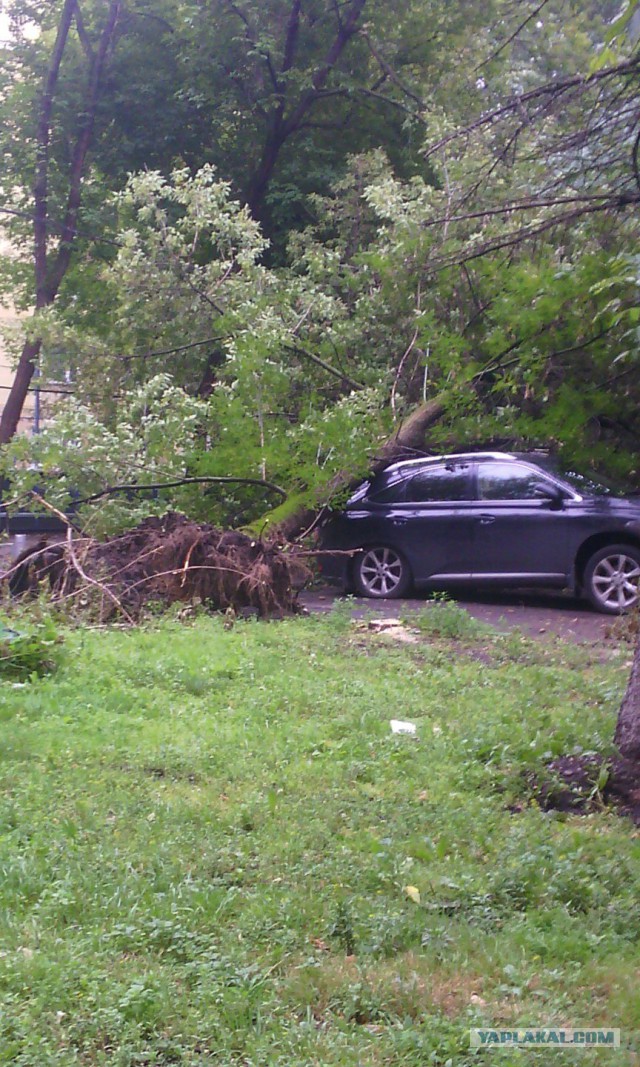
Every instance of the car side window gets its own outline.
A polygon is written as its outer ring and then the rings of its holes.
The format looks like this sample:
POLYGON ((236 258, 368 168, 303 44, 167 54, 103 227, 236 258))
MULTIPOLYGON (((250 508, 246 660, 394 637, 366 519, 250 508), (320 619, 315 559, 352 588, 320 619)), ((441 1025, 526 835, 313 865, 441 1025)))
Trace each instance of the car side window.
POLYGON ((401 479, 370 496, 369 499, 375 503, 395 503, 404 501, 405 497, 406 479, 401 479))
POLYGON ((413 503, 428 502, 456 502, 470 499, 469 478, 469 464, 445 464, 438 466, 434 466, 419 472, 409 481, 406 494, 406 500, 413 503))
POLYGON ((540 493, 535 489, 545 482, 545 478, 541 473, 531 469, 522 464, 496 461, 489 461, 478 464, 477 472, 478 496, 480 500, 507 500, 540 499, 540 493))

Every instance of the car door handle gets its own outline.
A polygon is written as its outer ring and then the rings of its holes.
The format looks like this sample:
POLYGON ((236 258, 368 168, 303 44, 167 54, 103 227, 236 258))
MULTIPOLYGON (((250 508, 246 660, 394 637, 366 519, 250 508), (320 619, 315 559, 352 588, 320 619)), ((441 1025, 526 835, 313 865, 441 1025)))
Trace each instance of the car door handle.
POLYGON ((479 523, 483 525, 487 525, 492 524, 495 520, 495 515, 487 514, 481 514, 479 517, 479 523))
POLYGON ((404 519, 394 519, 390 520, 392 526, 401 526, 406 525, 407 521, 407 519, 402 518, 404 519))

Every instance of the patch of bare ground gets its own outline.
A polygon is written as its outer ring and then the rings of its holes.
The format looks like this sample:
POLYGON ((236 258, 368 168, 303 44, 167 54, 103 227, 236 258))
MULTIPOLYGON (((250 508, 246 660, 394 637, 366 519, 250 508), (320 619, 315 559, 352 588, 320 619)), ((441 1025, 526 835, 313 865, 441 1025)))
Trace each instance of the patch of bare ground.
POLYGON ((619 757, 609 760, 597 754, 559 756, 547 765, 545 776, 531 776, 529 782, 534 797, 543 810, 582 814, 603 810, 606 805, 611 805, 622 815, 630 817, 636 825, 640 825, 640 768, 637 763, 619 757))
POLYGON ((357 629, 362 630, 397 641, 408 644, 417 644, 419 640, 418 634, 409 628, 400 620, 396 618, 384 618, 371 620, 366 623, 357 624, 357 629))

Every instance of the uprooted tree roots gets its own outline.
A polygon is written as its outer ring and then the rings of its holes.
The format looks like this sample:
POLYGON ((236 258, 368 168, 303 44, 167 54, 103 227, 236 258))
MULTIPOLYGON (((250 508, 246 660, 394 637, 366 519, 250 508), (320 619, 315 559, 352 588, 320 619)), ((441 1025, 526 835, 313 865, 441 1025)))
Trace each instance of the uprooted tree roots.
POLYGON ((199 524, 173 512, 160 518, 150 517, 131 530, 102 542, 86 537, 69 535, 65 542, 48 546, 44 543, 34 546, 19 558, 10 576, 12 593, 49 588, 52 598, 94 608, 101 623, 119 616, 133 623, 150 604, 168 605, 177 602, 200 602, 218 611, 252 609, 261 615, 282 615, 296 610, 297 592, 307 576, 302 562, 276 545, 254 539, 237 531, 223 531, 207 524, 199 524))

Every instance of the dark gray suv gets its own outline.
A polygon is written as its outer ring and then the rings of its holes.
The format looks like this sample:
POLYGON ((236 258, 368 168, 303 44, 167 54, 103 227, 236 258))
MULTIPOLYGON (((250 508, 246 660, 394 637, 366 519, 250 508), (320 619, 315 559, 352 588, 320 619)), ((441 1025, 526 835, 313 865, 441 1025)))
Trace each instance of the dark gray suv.
POLYGON ((640 597, 640 499, 621 497, 590 479, 575 475, 558 475, 530 461, 509 454, 493 452, 452 455, 395 463, 357 489, 342 512, 331 515, 320 530, 320 547, 336 555, 320 556, 323 575, 364 596, 376 598, 402 597, 411 587, 450 586, 456 583, 509 586, 556 586, 586 597, 597 610, 617 615, 636 605, 640 597))

